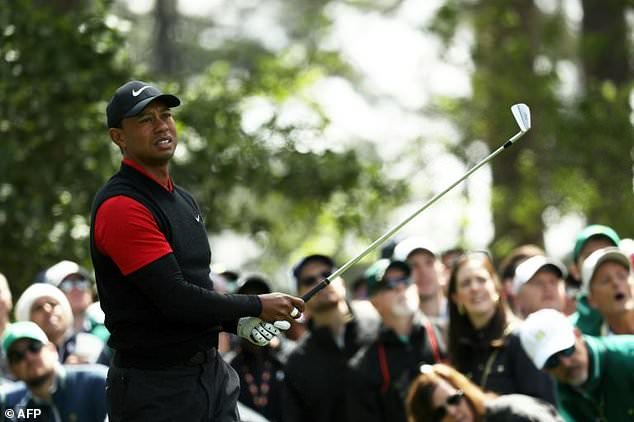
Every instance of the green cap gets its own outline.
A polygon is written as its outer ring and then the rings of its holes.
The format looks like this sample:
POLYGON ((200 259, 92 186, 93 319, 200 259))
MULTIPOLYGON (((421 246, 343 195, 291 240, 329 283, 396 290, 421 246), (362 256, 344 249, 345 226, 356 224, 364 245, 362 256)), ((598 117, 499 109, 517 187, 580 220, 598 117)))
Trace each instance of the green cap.
POLYGON ((575 263, 578 259, 580 254, 585 244, 590 238, 600 236, 608 239, 616 246, 618 246, 620 242, 620 236, 611 228, 604 225, 594 224, 596 225, 590 225, 583 229, 577 236, 573 252, 573 259, 575 263))
POLYGON ((24 321, 22 322, 17 322, 12 324, 6 329, 2 339, 2 346, 5 352, 6 353, 12 344, 16 341, 23 338, 33 339, 47 345, 49 341, 46 335, 38 325, 30 321, 24 321))
POLYGON ((410 267, 406 262, 398 260, 391 260, 386 258, 382 258, 374 263, 365 271, 364 276, 366 280, 367 292, 369 296, 373 295, 385 284, 384 276, 388 269, 393 268, 398 268, 404 271, 409 277, 410 271, 410 267))

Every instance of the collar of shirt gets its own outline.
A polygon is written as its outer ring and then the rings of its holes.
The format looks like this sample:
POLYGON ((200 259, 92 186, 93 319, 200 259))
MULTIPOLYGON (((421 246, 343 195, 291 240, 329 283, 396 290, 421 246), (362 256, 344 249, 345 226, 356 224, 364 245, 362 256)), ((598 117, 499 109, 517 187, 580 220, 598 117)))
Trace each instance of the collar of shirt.
POLYGON ((173 184, 170 176, 165 184, 161 183, 157 178, 152 175, 144 168, 138 163, 129 158, 124 158, 121 163, 134 168, 135 169, 151 179, 160 185, 169 192, 173 192, 173 184))

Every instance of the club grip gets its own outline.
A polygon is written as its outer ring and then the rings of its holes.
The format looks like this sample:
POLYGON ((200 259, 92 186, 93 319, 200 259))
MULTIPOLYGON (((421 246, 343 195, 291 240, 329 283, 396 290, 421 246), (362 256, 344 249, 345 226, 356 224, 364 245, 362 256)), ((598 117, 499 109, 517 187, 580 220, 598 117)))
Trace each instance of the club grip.
POLYGON ((326 278, 305 294, 302 297, 303 301, 306 302, 312 298, 315 295, 330 284, 330 279, 326 278))

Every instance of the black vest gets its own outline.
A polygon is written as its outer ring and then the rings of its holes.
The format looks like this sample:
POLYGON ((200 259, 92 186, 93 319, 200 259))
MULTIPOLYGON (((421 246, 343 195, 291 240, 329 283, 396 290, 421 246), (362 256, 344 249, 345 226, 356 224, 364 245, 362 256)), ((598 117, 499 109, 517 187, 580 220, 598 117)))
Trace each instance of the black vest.
MULTIPOLYGON (((112 259, 104 255, 96 248, 94 238, 94 222, 96 213, 102 203, 109 198, 120 195, 130 197, 143 205, 150 211, 171 247, 186 281, 213 291, 213 284, 209 278, 211 253, 206 232, 198 205, 189 193, 175 185, 171 193, 155 181, 128 165, 123 164, 120 169, 98 192, 93 203, 91 213, 91 253, 101 306, 105 313, 105 324, 111 334, 108 344, 118 352, 130 356, 147 357, 158 362, 176 362, 192 355, 198 350, 203 350, 217 345, 221 321, 200 325, 168 320, 157 306, 142 293, 130 278, 123 275, 112 259)), ((152 284, 152 279, 135 281, 152 284)))

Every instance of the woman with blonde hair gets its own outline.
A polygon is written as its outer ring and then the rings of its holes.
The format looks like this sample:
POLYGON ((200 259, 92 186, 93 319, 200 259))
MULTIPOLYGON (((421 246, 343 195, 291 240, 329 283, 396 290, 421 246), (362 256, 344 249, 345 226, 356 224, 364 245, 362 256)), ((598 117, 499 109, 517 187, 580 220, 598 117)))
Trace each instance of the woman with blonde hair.
POLYGON ((546 374, 537 369, 522 348, 518 336, 512 332, 516 319, 505 303, 502 293, 502 287, 491 259, 485 251, 469 253, 458 259, 452 271, 448 285, 449 307, 448 350, 450 364, 470 379, 482 389, 500 394, 524 394, 539 398, 555 404, 555 385, 553 380, 546 374))
POLYGON ((453 368, 443 363, 432 365, 422 365, 420 369, 421 373, 411 384, 406 401, 406 409, 409 422, 498 422, 506 421, 549 422, 563 422, 552 405, 541 400, 528 396, 516 394, 500 396, 490 393, 486 393, 453 368))

